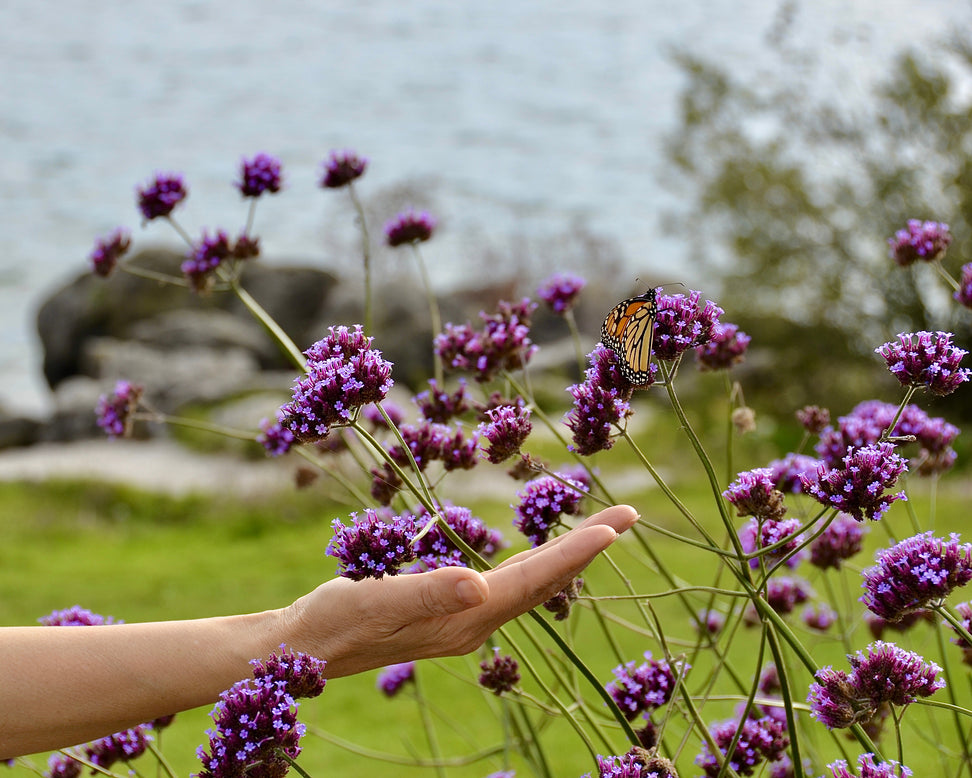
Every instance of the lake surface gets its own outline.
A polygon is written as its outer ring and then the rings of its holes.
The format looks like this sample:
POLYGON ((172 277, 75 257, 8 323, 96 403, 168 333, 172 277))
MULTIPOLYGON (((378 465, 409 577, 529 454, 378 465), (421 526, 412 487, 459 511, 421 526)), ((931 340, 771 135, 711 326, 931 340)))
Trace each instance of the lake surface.
MULTIPOLYGON (((425 182, 433 193, 443 231, 425 257, 443 285, 456 281, 464 241, 487 234, 497 247, 517 235, 534 238, 566 232, 577 221, 619 243, 635 275, 681 257, 678 241, 659 234, 662 212, 677 206, 666 185, 661 146, 674 121, 682 81, 669 56, 676 46, 707 57, 736 73, 772 78, 764 52, 781 4, 762 0, 625 0, 495 1, 477 4, 458 0, 324 0, 317 2, 240 0, 145 2, 138 0, 10 0, 0 5, 0 142, 4 151, 0 193, 3 257, 0 261, 0 405, 40 413, 49 405, 33 323, 40 298, 84 269, 93 240, 121 223, 132 229, 136 246, 176 240, 160 224, 141 229, 133 189, 158 170, 184 172, 192 194, 178 215, 190 231, 243 223, 244 209, 232 185, 241 156, 265 150, 283 158, 288 190, 260 206, 257 223, 265 254, 334 264, 329 235, 338 195, 315 188, 320 162, 332 148, 354 147, 372 161, 361 188, 371 193, 409 182, 425 182)), ((794 5, 789 40, 826 63, 816 87, 849 102, 865 95, 899 46, 931 41, 970 21, 970 8, 951 1, 818 0, 794 5)))

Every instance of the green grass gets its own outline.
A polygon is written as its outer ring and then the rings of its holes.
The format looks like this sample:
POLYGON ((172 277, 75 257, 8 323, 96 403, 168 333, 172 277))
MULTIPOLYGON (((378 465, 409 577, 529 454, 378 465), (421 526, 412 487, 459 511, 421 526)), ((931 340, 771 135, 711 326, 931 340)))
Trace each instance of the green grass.
MULTIPOLYGON (((190 618, 283 606, 334 574, 334 563, 324 555, 333 516, 346 516, 350 508, 324 499, 316 489, 243 502, 231 496, 170 498, 97 483, 0 484, 0 625, 29 624, 48 612, 75 604, 127 621, 190 618)), ((426 735, 411 691, 389 701, 376 691, 374 672, 330 682, 321 698, 303 703, 302 718, 311 729, 300 764, 313 776, 365 773, 378 776, 427 776, 435 773, 392 761, 376 762, 314 735, 321 729, 365 749, 408 761, 429 756, 426 735)), ((436 727, 442 753, 449 758, 496 749, 494 757, 447 771, 450 776, 475 778, 500 769, 505 702, 470 688, 479 660, 478 656, 420 663, 421 688, 438 715, 436 727)), ((609 607, 639 631, 611 628, 621 655, 606 641, 590 607, 576 607, 564 634, 605 683, 620 660, 639 659, 645 650, 662 653, 635 604, 618 601, 609 607)), ((665 474, 689 508, 721 539, 710 488, 691 458, 671 457, 678 431, 668 426, 640 436, 647 454, 666 462, 665 474)), ((616 498, 634 503, 646 519, 691 536, 685 521, 637 467, 636 459, 619 447, 610 457, 616 498)), ((543 730, 544 755, 556 776, 579 776, 592 768, 590 756, 563 718, 532 713, 531 724, 543 730)), ((727 574, 719 575, 710 554, 646 530, 649 547, 675 574, 694 584, 731 585, 727 574)), ((180 776, 199 769, 194 754, 209 723, 206 709, 181 714, 162 738, 162 747, 180 776)), ((910 534, 909 506, 925 525, 931 498, 927 483, 914 480, 911 505, 896 504, 885 521, 871 530, 866 551, 854 561, 859 566, 869 565, 874 549, 888 545, 888 529, 900 538, 910 534)), ((951 718, 916 708, 905 719, 924 726, 929 744, 910 733, 906 761, 916 767, 936 762, 934 742, 956 742, 951 718)), ((630 577, 635 591, 655 593, 669 588, 632 537, 611 548, 610 558, 630 577)), ((675 654, 693 654, 694 632, 678 598, 670 596, 650 601, 675 654)), ((967 513, 968 483, 953 475, 937 490, 936 531, 962 530, 967 513)), ((794 630, 821 665, 845 666, 845 647, 837 635, 813 635, 794 619, 794 630)), ((542 654, 534 650, 518 624, 508 632, 550 683, 549 660, 573 688, 583 685, 549 650, 549 640, 541 634, 542 654)), ((733 643, 731 664, 747 684, 755 668, 758 631, 742 628, 733 643)), ((499 498, 477 498, 471 507, 492 525, 508 529, 515 485, 499 498)), ((600 559, 586 574, 588 591, 596 595, 625 592, 607 559, 600 559)), ((598 753, 625 750, 624 740, 597 698, 585 691, 591 713, 602 725, 610 742, 593 741, 598 753)), ((821 726, 810 723, 809 747, 830 762, 841 754, 821 726)), ((901 639, 904 644, 941 663, 929 629, 920 628, 901 639)), ((706 723, 732 715, 735 700, 699 702, 706 723)), ((667 724, 665 751, 676 752, 688 725, 679 716, 667 724)), ((701 690, 712 663, 708 655, 692 656, 692 690, 701 690)), ((755 440, 739 452, 737 470, 759 463, 765 441, 755 440)), ((678 763, 684 775, 690 775, 698 743, 694 734, 678 763)), ((858 650, 871 640, 861 622, 848 625, 853 647, 858 650)), ((793 661, 798 701, 804 700, 810 676, 793 661)), ((523 688, 545 700, 538 684, 524 671, 523 688)), ((821 597, 827 594, 820 576, 803 568, 821 597)), ((521 776, 531 774, 520 757, 511 762, 521 776)), ((693 608, 703 607, 705 595, 686 595, 693 608)), ((839 597, 857 598, 854 579, 839 597)), ((960 698, 968 706, 967 682, 958 681, 960 698)), ((853 759, 858 745, 839 737, 853 759)), ((508 649, 508 636, 496 634, 495 643, 508 649)), ((716 692, 736 692, 721 679, 716 692)), ((18 766, 11 774, 19 778, 30 773, 18 766)), ((960 669, 957 651, 951 657, 955 673, 960 669)))

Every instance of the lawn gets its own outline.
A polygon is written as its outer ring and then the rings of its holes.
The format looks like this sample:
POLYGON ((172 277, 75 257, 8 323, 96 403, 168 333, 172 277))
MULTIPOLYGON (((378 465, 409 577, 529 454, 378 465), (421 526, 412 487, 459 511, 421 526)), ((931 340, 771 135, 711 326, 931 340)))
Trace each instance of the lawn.
MULTIPOLYGON (((324 555, 332 517, 346 517, 350 508, 327 498, 316 488, 242 502, 230 495, 172 498, 99 483, 0 484, 0 625, 29 624, 49 612, 75 604, 127 621, 190 618, 283 606, 334 573, 334 562, 324 555)), ((375 672, 331 682, 321 697, 304 703, 301 716, 311 731, 300 764, 313 776, 365 773, 380 776, 433 775, 434 771, 407 766, 429 756, 428 742, 413 690, 389 700, 375 690, 375 672), (382 756, 384 761, 368 761, 353 749, 382 756)), ((440 752, 456 764, 447 775, 475 778, 503 768, 502 726, 525 727, 523 718, 510 719, 504 701, 471 688, 481 656, 420 663, 419 688, 435 719, 440 752), (462 766, 465 756, 486 754, 486 759, 462 766)), ((658 593, 670 588, 647 558, 649 549, 676 575, 693 584, 729 585, 706 553, 645 528, 646 546, 629 537, 612 549, 610 561, 626 572, 636 592, 658 593)), ((607 643, 590 603, 580 603, 562 633, 605 683, 621 658, 639 660, 646 649, 660 655, 659 643, 650 637, 642 611, 631 602, 614 602, 609 609, 635 629, 610 628, 616 644, 607 643)), ((562 718, 543 714, 530 702, 530 724, 543 732, 544 754, 553 776, 580 776, 593 768, 586 750, 562 718)), ((651 600, 654 615, 663 626, 673 655, 686 654, 693 664, 691 689, 701 695, 713 660, 694 651, 697 642, 684 606, 675 595, 651 600)), ((875 549, 887 546, 889 530, 899 538, 910 535, 910 510, 925 523, 933 493, 926 482, 912 479, 910 504, 897 503, 881 526, 874 527, 852 570, 869 565, 875 549)), ((644 518, 689 535, 684 520, 643 474, 627 471, 614 482, 623 500, 636 504, 644 518)), ((206 709, 181 714, 162 737, 162 748, 180 776, 199 769, 194 753, 209 723, 206 709)), ((871 639, 860 620, 824 634, 808 630, 794 617, 794 629, 820 665, 844 666, 845 642, 858 650, 871 639)), ((952 473, 935 492, 936 531, 961 530, 967 517, 969 481, 952 473)), ((695 469, 675 467, 671 479, 685 505, 714 532, 719 528, 708 487, 695 469)), ((908 763, 916 767, 934 763, 934 741, 956 740, 951 729, 939 739, 934 728, 954 726, 940 711, 927 720, 924 709, 906 718, 925 731, 921 736, 909 731, 908 763)), ((740 628, 732 645, 733 668, 748 684, 756 657, 758 631, 740 628)), ((844 747, 853 759, 858 745, 844 738, 831 739, 820 725, 810 723, 809 753, 831 762, 844 747)), ((625 592, 607 559, 600 559, 589 570, 585 591, 598 597, 625 592)), ((478 515, 511 535, 509 506, 515 485, 500 500, 477 497, 471 506, 478 515)), ((698 740, 682 745, 683 719, 677 713, 664 729, 664 748, 669 754, 685 748, 677 764, 689 776, 698 740)), ((731 716, 737 699, 718 700, 716 694, 731 693, 720 684, 709 699, 698 703, 706 723, 731 716)), ((616 753, 626 749, 623 737, 596 698, 587 693, 592 713, 602 722, 616 753)), ((932 630, 918 629, 901 638, 904 645, 937 660, 932 630)), ((818 570, 805 565, 800 569, 821 597, 830 596, 818 570)), ((517 625, 494 641, 506 650, 509 637, 522 646, 530 641, 517 625)), ((543 669, 550 641, 541 635, 544 654, 527 647, 532 662, 543 669)), ((811 678, 794 663, 801 703, 811 678)), ((857 599, 856 582, 832 594, 839 601, 857 599)), ((524 672, 523 689, 543 701, 542 689, 524 672)), ((684 595, 692 608, 702 608, 706 601, 702 593, 684 595)), ((968 682, 957 683, 961 701, 968 707, 968 682)), ((956 651, 951 657, 953 672, 965 674, 956 651)), ((520 776, 531 774, 519 757, 512 758, 520 776)), ((581 683, 569 668, 564 675, 570 685, 581 683)), ((31 774, 23 767, 14 767, 13 777, 31 774)), ((608 745, 595 741, 596 751, 608 753, 608 745)), ((659 432, 658 445, 669 445, 659 432)))

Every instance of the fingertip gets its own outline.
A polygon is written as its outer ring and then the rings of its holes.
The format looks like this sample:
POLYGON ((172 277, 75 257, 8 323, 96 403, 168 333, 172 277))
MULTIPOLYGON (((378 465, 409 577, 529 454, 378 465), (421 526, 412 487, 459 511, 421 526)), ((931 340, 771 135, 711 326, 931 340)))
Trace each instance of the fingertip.
POLYGON ((598 524, 606 525, 612 528, 615 532, 619 534, 625 531, 634 525, 640 519, 640 515, 632 506, 625 504, 621 504, 608 507, 590 517, 587 522, 598 524))

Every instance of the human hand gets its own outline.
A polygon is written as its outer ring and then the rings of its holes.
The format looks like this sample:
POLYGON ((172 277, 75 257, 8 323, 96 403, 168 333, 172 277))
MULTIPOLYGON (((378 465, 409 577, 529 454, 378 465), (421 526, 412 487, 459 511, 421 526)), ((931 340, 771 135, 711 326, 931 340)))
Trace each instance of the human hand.
POLYGON ((630 506, 612 506, 586 519, 577 527, 537 548, 523 551, 483 574, 468 568, 449 567, 423 573, 355 581, 335 577, 296 602, 283 612, 284 641, 289 647, 327 660, 327 677, 339 677, 413 659, 464 654, 477 649, 499 626, 553 597, 587 566, 591 560, 637 521, 638 515, 630 506))

